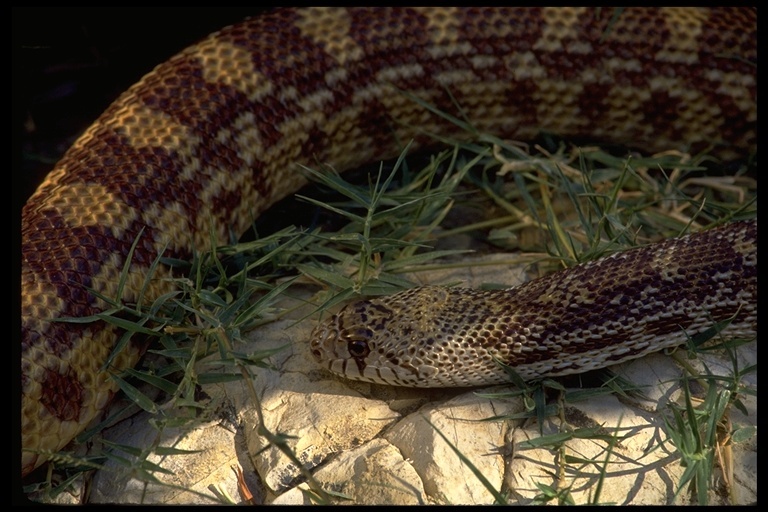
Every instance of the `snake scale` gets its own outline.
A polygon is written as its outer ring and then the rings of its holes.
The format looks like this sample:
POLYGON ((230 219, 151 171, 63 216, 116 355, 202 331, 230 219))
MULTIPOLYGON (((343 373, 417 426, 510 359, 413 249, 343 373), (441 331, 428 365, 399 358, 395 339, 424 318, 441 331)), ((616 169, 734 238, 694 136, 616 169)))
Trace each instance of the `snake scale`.
MULTIPOLYGON (((227 243, 231 233, 242 233, 259 213, 304 183, 296 164, 329 163, 341 170, 397 155, 404 141, 428 144, 425 132, 458 135, 458 129, 397 91, 408 91, 447 113, 461 106, 477 129, 520 139, 533 138, 542 128, 562 135, 618 142, 649 151, 677 148, 695 151, 714 145, 723 158, 737 158, 756 150, 756 12, 752 9, 637 8, 624 10, 568 8, 290 8, 275 10, 219 31, 161 64, 118 98, 73 145, 26 204, 22 213, 22 284, 21 401, 22 474, 26 474, 63 446, 97 416, 117 390, 109 375, 136 363, 144 348, 132 340, 105 370, 101 369, 121 332, 102 323, 76 324, 53 321, 59 318, 90 316, 103 310, 107 305, 88 290, 116 299, 120 274, 132 244, 139 239, 120 300, 136 302, 149 267, 159 254, 184 259, 214 243, 227 243)), ((737 327, 755 330, 756 272, 756 221, 731 225, 636 253, 636 258, 610 258, 616 280, 627 284, 603 300, 634 303, 657 288, 676 294, 682 276, 702 278, 675 301, 656 300, 638 309, 633 321, 648 333, 669 331, 672 324, 698 329, 702 322, 684 320, 689 311, 705 311, 716 317, 736 315, 737 327), (644 286, 631 286, 624 276, 637 258, 651 274, 644 286), (673 255, 680 249, 682 255, 705 255, 700 267, 673 255)), ((537 375, 549 369, 587 370, 587 359, 612 362, 656 348, 652 340, 608 346, 607 335, 633 327, 617 316, 555 336, 558 346, 530 344, 549 328, 574 313, 562 300, 580 304, 590 288, 583 269, 562 276, 561 297, 551 296, 554 315, 546 325, 531 324, 513 335, 510 325, 528 321, 528 310, 482 318, 489 299, 465 290, 422 289, 452 315, 460 309, 468 322, 464 348, 445 351, 444 361, 455 363, 471 355, 494 348, 537 375), (560 364, 546 357, 555 349, 569 355, 560 364)), ((350 307, 336 319, 355 363, 343 371, 366 373, 364 356, 375 354, 401 363, 406 355, 368 344, 378 325, 396 331, 382 320, 384 310, 394 311, 392 304, 372 301, 350 307), (368 327, 351 327, 348 317, 356 314, 369 322, 368 327), (365 308, 378 312, 366 319, 365 308)), ((170 271, 161 266, 145 291, 145 304, 169 290, 170 271)), ((528 295, 545 300, 538 287, 552 286, 551 279, 522 289, 513 302, 526 303, 528 295)), ((409 338, 424 326, 415 319, 398 333, 409 338)), ((402 304, 423 302, 425 296, 405 291, 402 304)), ((321 327, 312 348, 330 342, 321 327)), ((429 375, 422 365, 410 375, 429 375)), ((430 338, 438 346, 451 336, 430 338)), ((420 348, 407 355, 425 358, 420 348)))

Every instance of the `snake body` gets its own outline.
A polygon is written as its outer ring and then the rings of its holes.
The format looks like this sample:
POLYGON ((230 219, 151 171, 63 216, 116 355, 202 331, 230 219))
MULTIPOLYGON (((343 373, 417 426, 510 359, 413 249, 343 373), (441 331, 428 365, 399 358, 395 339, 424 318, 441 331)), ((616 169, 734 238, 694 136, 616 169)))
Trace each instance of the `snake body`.
MULTIPOLYGON (((109 374, 134 365, 144 348, 133 340, 103 368, 121 332, 105 323, 62 323, 55 319, 96 315, 108 306, 100 297, 147 305, 170 288, 171 271, 161 266, 146 284, 149 266, 160 255, 183 259, 243 232, 260 212, 304 183, 296 164, 329 163, 342 170, 396 155, 404 142, 428 143, 426 132, 455 136, 459 129, 397 91, 408 91, 445 112, 455 113, 459 104, 477 129, 507 137, 532 138, 542 128, 562 135, 618 142, 652 151, 677 147, 693 151, 712 146, 725 158, 739 157, 756 148, 756 12, 750 8, 694 9, 468 8, 311 8, 278 10, 220 30, 163 63, 118 98, 73 145, 26 204, 22 213, 22 282, 21 402, 22 474, 26 474, 67 443, 100 413, 117 388, 109 374), (138 239, 123 288, 119 288, 120 276, 131 247, 138 239)), ((756 224, 719 230, 726 241, 743 241, 744 249, 721 257, 752 258, 756 224)), ((746 263, 728 268, 747 291, 740 297, 719 282, 718 300, 749 302, 754 285, 746 263)), ((449 300, 468 300, 472 292, 444 292, 449 300)), ((575 339, 573 369, 584 362, 575 339)), ((741 310, 739 322, 749 322, 754 312, 741 310)), ((526 352, 528 346, 518 340, 509 350, 526 352)), ((732 312, 732 304, 713 311, 732 312)))

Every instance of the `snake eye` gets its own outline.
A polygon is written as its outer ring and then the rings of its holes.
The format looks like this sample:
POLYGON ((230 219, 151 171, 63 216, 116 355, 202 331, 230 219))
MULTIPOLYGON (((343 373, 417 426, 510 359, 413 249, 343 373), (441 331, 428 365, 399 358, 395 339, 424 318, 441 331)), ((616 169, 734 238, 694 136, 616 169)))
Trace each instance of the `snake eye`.
POLYGON ((349 353, 352 357, 359 358, 363 358, 367 356, 370 352, 369 346, 367 342, 360 340, 352 340, 348 342, 347 349, 349 353))

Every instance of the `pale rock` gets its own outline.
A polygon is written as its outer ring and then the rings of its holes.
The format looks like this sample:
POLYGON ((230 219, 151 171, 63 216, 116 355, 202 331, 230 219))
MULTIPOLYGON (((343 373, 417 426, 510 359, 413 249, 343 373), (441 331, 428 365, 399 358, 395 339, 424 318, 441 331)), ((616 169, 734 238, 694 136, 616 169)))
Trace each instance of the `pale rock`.
POLYGON ((423 481, 426 492, 440 503, 453 504, 494 504, 494 497, 457 453, 456 449, 486 478, 494 489, 500 490, 504 470, 505 440, 509 422, 485 420, 492 417, 520 411, 522 406, 519 400, 508 400, 494 401, 468 392, 445 402, 427 406, 409 415, 384 435, 397 448, 410 460, 423 481))
MULTIPOLYGON (((333 493, 331 504, 408 505, 428 504, 428 498, 424 491, 420 478, 409 461, 404 459, 399 450, 383 439, 374 439, 364 445, 342 453, 335 459, 318 470, 314 476, 324 490, 333 493)), ((302 484, 277 498, 272 504, 312 504, 306 492, 309 488, 306 484, 302 484)))

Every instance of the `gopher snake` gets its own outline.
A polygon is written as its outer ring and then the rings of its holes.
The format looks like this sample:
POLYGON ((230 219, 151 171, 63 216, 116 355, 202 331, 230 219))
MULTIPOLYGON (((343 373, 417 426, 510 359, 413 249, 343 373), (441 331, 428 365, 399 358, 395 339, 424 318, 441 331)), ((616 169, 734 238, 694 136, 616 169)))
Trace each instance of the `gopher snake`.
POLYGON ((572 374, 612 365, 680 344, 711 327, 714 321, 733 319, 728 328, 729 336, 752 337, 756 331, 757 276, 756 221, 747 221, 623 252, 543 277, 508 290, 485 291, 459 288, 424 287, 351 304, 313 332, 311 343, 313 354, 333 372, 355 380, 415 387, 473 386, 507 382, 510 378, 496 360, 510 365, 522 379, 572 374))
MULTIPOLYGON (((182 260, 214 243, 226 243, 231 232, 242 233, 257 214, 304 183, 295 166, 320 161, 345 169, 394 155, 399 140, 427 144, 426 132, 455 135, 458 129, 395 91, 409 91, 447 113, 455 111, 455 101, 470 113, 476 128, 506 137, 532 138, 541 128, 564 135, 625 143, 652 151, 676 146, 695 151, 715 144, 723 157, 738 157, 756 146, 756 11, 749 9, 627 9, 617 15, 608 9, 547 8, 537 9, 282 9, 221 30, 165 62, 124 93, 75 143, 24 207, 22 215, 22 474, 26 474, 63 446, 96 417, 117 389, 109 374, 133 365, 143 353, 141 343, 133 341, 112 360, 108 372, 102 368, 120 332, 104 324, 70 324, 52 321, 59 318, 91 316, 107 306, 88 290, 132 304, 141 293, 147 270, 159 253, 182 260), (132 243, 139 238, 121 297, 117 297, 119 276, 132 243)), ((143 292, 146 303, 168 291, 169 270, 161 267, 143 292)))

